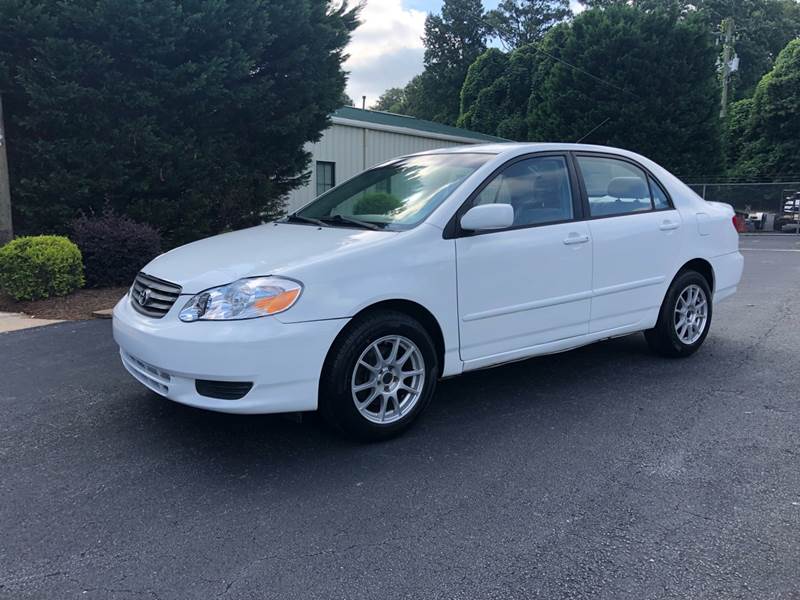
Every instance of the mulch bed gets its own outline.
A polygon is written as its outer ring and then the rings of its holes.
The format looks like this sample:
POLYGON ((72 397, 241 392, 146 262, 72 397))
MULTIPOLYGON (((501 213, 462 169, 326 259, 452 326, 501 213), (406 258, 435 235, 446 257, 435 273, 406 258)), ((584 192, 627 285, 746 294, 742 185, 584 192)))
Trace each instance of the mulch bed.
POLYGON ((114 288, 82 289, 63 297, 54 297, 42 300, 28 301, 16 301, 7 296, 0 294, 0 312, 21 312, 33 317, 48 319, 73 320, 91 319, 93 311, 112 308, 127 291, 128 287, 112 287, 114 288))

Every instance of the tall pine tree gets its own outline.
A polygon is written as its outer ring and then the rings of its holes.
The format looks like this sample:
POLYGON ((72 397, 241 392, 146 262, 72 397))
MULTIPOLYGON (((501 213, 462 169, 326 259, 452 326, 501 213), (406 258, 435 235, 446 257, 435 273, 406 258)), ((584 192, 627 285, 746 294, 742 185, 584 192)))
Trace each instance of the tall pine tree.
POLYGON ((425 70, 421 77, 421 92, 425 97, 411 99, 423 107, 424 114, 413 114, 449 124, 455 124, 459 115, 460 103, 460 92, 470 65, 486 49, 485 42, 488 31, 488 26, 485 21, 481 0, 445 0, 440 15, 431 14, 426 18, 424 39, 425 51, 424 58, 425 70))
POLYGON ((318 139, 328 123, 328 114, 340 105, 345 83, 344 49, 357 22, 356 11, 331 0, 95 0, 58 1, 4 0, 0 2, 0 90, 4 92, 16 226, 20 232, 60 231, 81 211, 99 211, 106 205, 160 228, 170 244, 253 223, 281 211, 281 196, 300 183, 309 159, 303 144, 318 139))

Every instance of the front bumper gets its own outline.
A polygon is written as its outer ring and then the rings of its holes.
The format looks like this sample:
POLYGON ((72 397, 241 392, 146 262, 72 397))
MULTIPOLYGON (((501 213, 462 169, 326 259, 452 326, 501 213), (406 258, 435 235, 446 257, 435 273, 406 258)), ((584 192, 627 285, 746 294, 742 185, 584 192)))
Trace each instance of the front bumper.
POLYGON ((120 349, 123 365, 143 385, 172 400, 195 407, 230 413, 272 413, 315 410, 317 406, 318 384, 324 360, 331 345, 349 319, 339 319, 286 324, 274 317, 268 317, 238 321, 202 321, 186 324, 177 319, 183 297, 160 320, 145 316, 133 309, 126 294, 113 310, 113 336, 120 349), (207 397, 197 393, 194 382, 199 379, 220 381, 253 382, 253 388, 239 400, 231 400, 207 397))

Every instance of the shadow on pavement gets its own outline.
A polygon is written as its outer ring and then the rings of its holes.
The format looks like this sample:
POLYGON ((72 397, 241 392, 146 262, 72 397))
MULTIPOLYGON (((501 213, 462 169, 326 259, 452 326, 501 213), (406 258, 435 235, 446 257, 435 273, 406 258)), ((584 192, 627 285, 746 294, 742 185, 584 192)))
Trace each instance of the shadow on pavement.
MULTIPOLYGON (((436 396, 419 422, 402 436, 381 444, 366 445, 348 441, 326 427, 314 413, 306 413, 299 424, 282 415, 230 415, 191 408, 143 391, 130 401, 136 403, 135 415, 147 422, 146 432, 134 441, 142 452, 181 457, 185 464, 211 475, 244 465, 262 472, 274 472, 314 464, 338 471, 341 461, 347 461, 344 471, 376 459, 412 461, 419 460, 442 445, 445 438, 449 449, 470 448, 521 432, 512 425, 521 419, 529 421, 530 427, 523 432, 526 436, 537 437, 536 428, 551 429, 553 424, 583 417, 590 411, 598 410, 597 401, 619 403, 620 394, 638 380, 645 386, 652 377, 668 378, 683 376, 687 368, 702 370, 701 361, 679 362, 660 359, 650 353, 641 334, 591 345, 575 351, 543 357, 467 374, 440 382, 436 396)), ((630 390, 632 402, 641 394, 638 383, 630 390)))

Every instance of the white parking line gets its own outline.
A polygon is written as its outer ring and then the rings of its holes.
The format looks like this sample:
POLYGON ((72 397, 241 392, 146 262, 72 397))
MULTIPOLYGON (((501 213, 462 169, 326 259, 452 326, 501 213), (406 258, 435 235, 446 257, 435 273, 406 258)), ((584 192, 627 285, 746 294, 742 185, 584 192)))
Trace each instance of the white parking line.
POLYGON ((800 252, 800 249, 776 249, 766 248, 744 247, 740 247, 740 250, 755 251, 779 252, 800 252))

